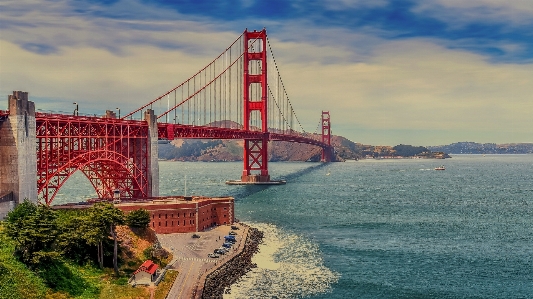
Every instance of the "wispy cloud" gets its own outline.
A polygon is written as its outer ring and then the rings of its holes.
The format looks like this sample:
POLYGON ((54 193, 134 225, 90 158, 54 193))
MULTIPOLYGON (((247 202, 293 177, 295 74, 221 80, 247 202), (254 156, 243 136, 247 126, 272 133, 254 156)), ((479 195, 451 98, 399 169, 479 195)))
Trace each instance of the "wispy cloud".
POLYGON ((332 111, 334 132, 365 143, 384 144, 405 143, 432 144, 462 140, 485 141, 530 141, 533 124, 533 28, 529 0, 503 2, 487 0, 463 1, 427 1, 404 0, 390 1, 254 1, 250 0, 206 2, 190 1, 158 1, 146 2, 134 0, 103 1, 35 0, 13 1, 0 2, 0 92, 5 95, 16 89, 29 91, 33 98, 48 100, 38 103, 38 108, 55 109, 60 103, 81 102, 84 109, 113 109, 118 106, 124 111, 138 107, 185 80, 219 54, 246 29, 268 28, 270 41, 294 106, 309 131, 314 129, 321 109, 332 111))

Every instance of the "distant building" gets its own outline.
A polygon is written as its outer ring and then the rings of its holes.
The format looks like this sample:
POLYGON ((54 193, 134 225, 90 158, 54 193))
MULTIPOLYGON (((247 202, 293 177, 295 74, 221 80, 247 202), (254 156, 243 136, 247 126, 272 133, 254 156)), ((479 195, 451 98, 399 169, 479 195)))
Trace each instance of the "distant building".
POLYGON ((181 197, 162 197, 155 199, 143 201, 124 201, 114 206, 127 213, 134 210, 143 209, 147 210, 150 214, 151 221, 149 226, 158 234, 177 233, 198 232, 219 225, 230 225, 234 223, 234 197, 218 197, 214 198, 204 197, 181 197))
POLYGON ((130 283, 135 285, 139 284, 148 285, 152 284, 155 280, 157 276, 157 273, 158 265, 154 263, 150 260, 147 260, 135 271, 129 281, 130 283))

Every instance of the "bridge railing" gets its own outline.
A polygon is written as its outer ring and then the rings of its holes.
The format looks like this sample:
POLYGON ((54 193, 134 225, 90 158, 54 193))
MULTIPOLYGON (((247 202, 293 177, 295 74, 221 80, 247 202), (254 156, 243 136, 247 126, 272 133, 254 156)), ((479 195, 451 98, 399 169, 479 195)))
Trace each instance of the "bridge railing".
POLYGON ((41 111, 36 112, 36 118, 60 119, 64 120, 79 121, 88 121, 105 122, 109 122, 127 124, 133 124, 146 123, 146 121, 140 120, 136 120, 115 118, 100 116, 93 114, 85 114, 75 115, 63 113, 52 111, 45 111, 47 112, 41 111))

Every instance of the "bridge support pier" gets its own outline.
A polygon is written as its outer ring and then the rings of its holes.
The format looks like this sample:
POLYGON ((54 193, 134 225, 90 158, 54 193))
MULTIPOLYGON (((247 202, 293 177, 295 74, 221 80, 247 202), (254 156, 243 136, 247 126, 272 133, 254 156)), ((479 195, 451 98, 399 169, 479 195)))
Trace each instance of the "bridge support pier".
POLYGON ((241 178, 241 182, 270 182, 270 176, 268 173, 268 156, 267 147, 268 141, 267 137, 262 139, 252 140, 246 139, 244 146, 244 169, 241 178), (252 174, 251 171, 254 170, 261 172, 258 174, 252 174))
POLYGON ((149 168, 148 177, 148 197, 155 197, 159 196, 159 177, 158 154, 158 129, 157 118, 155 115, 153 110, 149 109, 145 112, 144 117, 148 124, 149 145, 148 148, 148 170, 149 168))
POLYGON ((35 104, 28 100, 28 92, 15 91, 8 97, 9 107, 9 114, 8 118, 0 123, 0 199, 0 219, 4 218, 10 210, 27 199, 33 202, 37 202, 37 166, 36 143, 36 133, 35 104))

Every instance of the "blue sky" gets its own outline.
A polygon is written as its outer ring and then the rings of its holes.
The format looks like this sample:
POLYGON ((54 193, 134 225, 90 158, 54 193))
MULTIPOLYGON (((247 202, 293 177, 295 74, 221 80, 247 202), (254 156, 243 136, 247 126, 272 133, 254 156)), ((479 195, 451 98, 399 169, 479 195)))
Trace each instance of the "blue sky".
POLYGON ((312 132, 322 109, 331 112, 334 133, 365 144, 395 145, 401 143, 419 145, 434 145, 462 141, 491 142, 533 142, 533 0, 396 0, 252 1, 150 1, 128 0, 109 1, 27 0, 15 1, 7 0, 0 3, 0 93, 6 97, 13 90, 26 90, 41 109, 70 111, 72 102, 79 102, 86 112, 96 113, 119 106, 125 111, 138 107, 183 81, 206 65, 241 34, 244 29, 266 29, 293 105, 305 128, 312 132))

